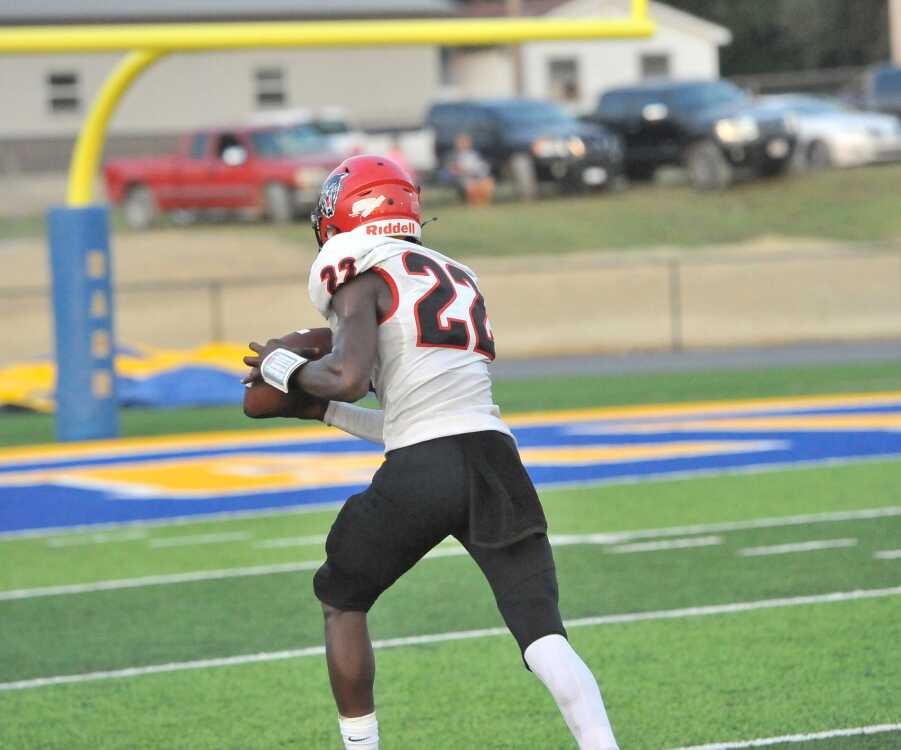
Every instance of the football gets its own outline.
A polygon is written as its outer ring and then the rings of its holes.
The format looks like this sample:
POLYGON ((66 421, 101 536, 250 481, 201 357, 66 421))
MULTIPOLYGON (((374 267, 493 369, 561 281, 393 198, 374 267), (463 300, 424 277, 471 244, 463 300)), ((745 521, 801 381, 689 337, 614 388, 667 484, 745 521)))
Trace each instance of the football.
MULTIPOLYGON (((260 380, 258 380, 246 386, 244 395, 243 406, 245 415, 254 418, 262 418, 294 415, 304 398, 309 398, 299 391, 286 394, 260 380)), ((318 359, 330 352, 332 347, 332 333, 328 327, 294 331, 278 338, 291 350, 309 350, 305 356, 312 360, 318 359)))

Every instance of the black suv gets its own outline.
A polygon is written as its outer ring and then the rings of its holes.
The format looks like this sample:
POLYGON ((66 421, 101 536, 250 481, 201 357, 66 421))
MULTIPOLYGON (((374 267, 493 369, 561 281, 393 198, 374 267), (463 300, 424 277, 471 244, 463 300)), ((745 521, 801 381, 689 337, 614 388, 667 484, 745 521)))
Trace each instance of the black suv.
POLYGON ((434 130, 436 159, 443 165, 454 148, 454 140, 461 132, 469 135, 475 149, 489 164, 495 177, 512 179, 517 195, 522 198, 534 197, 539 182, 556 182, 571 189, 607 186, 621 171, 622 150, 618 138, 606 128, 581 122, 554 104, 537 100, 521 99, 455 101, 432 105, 427 116, 427 125, 434 130))
POLYGON ((774 175, 783 172, 789 165, 796 141, 789 118, 757 107, 742 90, 728 81, 709 82, 665 82, 613 89, 601 95, 596 111, 584 119, 609 126, 624 138, 626 172, 634 179, 651 178, 658 167, 666 165, 684 165, 694 186, 700 189, 720 189, 729 185, 740 170, 756 175, 774 175))

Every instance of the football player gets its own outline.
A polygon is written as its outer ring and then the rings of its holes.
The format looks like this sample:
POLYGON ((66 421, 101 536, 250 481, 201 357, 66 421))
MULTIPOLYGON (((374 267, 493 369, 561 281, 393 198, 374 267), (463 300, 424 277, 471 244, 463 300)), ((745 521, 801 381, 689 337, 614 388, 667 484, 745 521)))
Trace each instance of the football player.
POLYGON ((326 541, 327 560, 314 576, 314 589, 324 611, 327 663, 345 748, 378 748, 379 734, 373 695, 375 664, 366 615, 382 593, 441 541, 452 535, 464 546, 484 573, 508 628, 519 645, 525 664, 548 688, 581 750, 616 750, 617 746, 594 675, 568 643, 558 606, 558 585, 542 507, 519 455, 517 445, 493 401, 488 365, 495 355, 495 343, 477 277, 470 268, 422 244, 420 193, 400 166, 383 156, 355 156, 344 161, 326 180, 311 220, 320 251, 310 271, 309 294, 333 331, 333 351, 312 362, 277 340, 251 346, 256 355, 244 358, 255 374, 282 391, 307 394, 293 415, 314 418, 385 447, 385 459, 367 490, 348 499, 338 514, 326 541), (371 384, 383 410, 375 410, 351 405, 368 394, 371 384))

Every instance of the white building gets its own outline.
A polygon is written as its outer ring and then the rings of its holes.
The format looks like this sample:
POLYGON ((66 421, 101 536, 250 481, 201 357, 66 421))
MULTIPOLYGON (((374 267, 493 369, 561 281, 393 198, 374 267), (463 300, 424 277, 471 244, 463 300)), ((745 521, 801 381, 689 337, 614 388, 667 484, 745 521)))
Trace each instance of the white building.
MULTIPOLYGON (((509 96, 515 94, 513 57, 509 48, 456 49, 400 46, 374 49, 276 49, 234 52, 171 55, 146 72, 125 97, 111 124, 106 155, 157 151, 173 147, 179 133, 192 129, 245 121, 255 111, 276 108, 339 106, 358 124, 367 127, 406 127, 419 125, 430 102, 447 97, 509 96)), ((523 94, 559 100, 575 110, 590 109, 603 87, 656 75, 715 79, 719 73, 719 47, 730 42, 728 30, 659 3, 651 3, 659 31, 653 39, 528 44, 522 47, 523 94)), ((121 55, 41 55, 0 56, 0 172, 60 170, 66 165, 76 135, 90 103, 121 55)), ((0 0, 0 26, 31 24, 159 22, 209 20, 283 20, 504 15, 504 2, 463 2, 456 0, 134 0, 117 3, 99 0, 0 0)), ((536 15, 627 16, 629 0, 524 0, 525 12, 536 15)))
MULTIPOLYGON (((579 113, 592 109, 596 105, 599 93, 610 87, 649 78, 716 79, 720 74, 719 50, 731 42, 731 33, 728 29, 658 2, 650 2, 651 14, 658 25, 654 38, 563 42, 539 42, 523 45, 521 52, 522 93, 527 96, 554 100, 579 113)), ((506 47, 473 50, 455 49, 444 62, 448 95, 495 97, 510 95, 515 89, 514 57, 506 47)), ((559 17, 624 17, 629 13, 630 0, 525 0, 524 9, 529 15, 559 17)), ((496 14, 501 4, 494 1, 471 4, 470 15, 496 14)))

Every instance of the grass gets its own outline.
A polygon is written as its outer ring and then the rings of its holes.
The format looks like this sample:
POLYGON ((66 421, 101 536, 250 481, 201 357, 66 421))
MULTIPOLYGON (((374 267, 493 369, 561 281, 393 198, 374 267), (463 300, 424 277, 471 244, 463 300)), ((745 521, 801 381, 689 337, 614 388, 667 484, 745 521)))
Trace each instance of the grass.
MULTIPOLYGON (((875 601, 673 622, 655 622, 572 631, 573 642, 604 681, 608 707, 624 749, 669 748, 706 740, 780 735, 787 726, 795 731, 876 723, 898 718, 891 691, 899 676, 897 661, 890 661, 887 640, 901 636, 901 630, 891 602, 875 601), (867 647, 868 642, 883 643, 883 649, 867 647)), ((337 734, 323 665, 316 658, 297 661, 146 677, 140 679, 17 693, 3 698, 10 717, 7 731, 15 747, 68 748, 96 747, 167 748, 338 748, 337 734), (28 719, 53 715, 54 721, 28 723, 28 719)), ((398 748, 559 749, 572 747, 554 707, 537 682, 520 667, 515 649, 502 638, 380 653, 380 717, 385 744, 398 748)))
MULTIPOLYGON (((602 682, 609 711, 623 750, 651 750, 901 722, 898 597, 570 628, 572 641, 602 682)), ((340 747, 323 659, 315 656, 0 693, 0 746, 26 750, 90 750, 334 748, 340 747)), ((311 592, 312 571, 1 601, 0 683, 13 680, 308 647, 321 644, 321 617, 311 592)), ((717 532, 723 543, 710 547, 617 555, 606 545, 559 546, 555 552, 561 584, 561 608, 567 618, 663 610, 901 586, 901 561, 875 559, 874 552, 899 546, 901 517, 874 518, 717 532), (854 537, 856 546, 804 554, 749 558, 737 554, 744 547, 854 537)), ((574 745, 546 692, 522 666, 515 645, 509 637, 489 637, 380 651, 377 696, 384 746, 400 750, 427 747, 443 750, 569 749, 574 745)), ((901 506, 901 461, 882 462, 542 492, 552 534, 637 530, 901 506)), ((334 515, 333 509, 149 526, 104 544, 52 546, 53 539, 91 542, 89 532, 0 540, 0 590, 321 559, 321 541, 295 547, 257 548, 262 539, 325 534, 334 515), (154 539, 241 531, 247 537, 225 544, 153 548, 154 539)), ((899 388, 896 364, 729 373, 505 382, 496 389, 507 410, 899 388)), ((496 627, 502 623, 476 566, 466 556, 425 560, 387 592, 371 614, 375 639, 496 627)), ((131 418, 131 429, 225 427, 215 410, 131 418)), ((887 750, 901 746, 901 733, 810 742, 810 750, 887 750)))
MULTIPOLYGON (((321 622, 312 592, 313 571, 94 593, 89 596, 40 597, 3 604, 5 643, 0 666, 0 681, 313 646, 321 643, 321 622)), ((894 548, 901 533, 901 517, 730 532, 722 545, 680 554, 614 555, 601 546, 566 546, 554 553, 562 580, 561 606, 566 618, 667 609, 899 585, 898 567, 873 558, 875 550, 894 548), (816 554, 748 559, 735 555, 740 548, 804 541, 811 538, 858 538, 858 546, 816 554)), ((96 546, 87 562, 85 548, 48 548, 45 539, 4 543, 12 568, 43 567, 22 579, 5 573, 0 580, 0 589, 101 580, 115 570, 115 578, 321 559, 321 544, 270 550, 253 547, 260 540, 324 533, 321 522, 330 512, 263 519, 214 522, 216 532, 243 530, 250 538, 230 544, 186 547, 164 551, 150 546, 150 540, 200 532, 196 526, 152 529, 145 539, 96 546)), ((502 626, 491 596, 474 564, 465 556, 424 561, 388 592, 370 620, 375 639, 502 626)), ((868 467, 852 467, 828 471, 819 484, 818 503, 791 503, 792 513, 859 509, 848 497, 862 492, 873 507, 873 496, 883 497, 901 482, 901 462, 868 467)), ((756 482, 732 477, 706 481, 707 494, 672 521, 651 517, 654 527, 712 521, 727 508, 729 521, 771 516, 771 498, 758 502, 756 482)), ((622 521, 605 524, 585 507, 614 502, 628 519, 628 530, 646 527, 640 513, 629 513, 616 498, 623 488, 543 492, 554 533, 588 533, 623 530, 622 521)), ((632 504, 647 507, 652 500, 659 506, 684 505, 693 483, 671 482, 645 486, 628 494, 632 504)), ((807 471, 766 483, 785 506, 794 492, 814 482, 807 471)))
MULTIPOLYGON (((545 379, 500 380, 495 383, 494 396, 504 412, 508 412, 650 403, 803 395, 838 392, 888 391, 901 388, 901 374, 897 362, 836 366, 815 366, 742 371, 573 377, 545 379)), ((122 435, 130 437, 208 431, 285 427, 285 420, 252 421, 246 418, 237 405, 174 410, 124 409, 121 416, 122 435)), ((0 413, 0 447, 53 442, 53 416, 18 412, 0 413)))
MULTIPOLYGON (((901 665, 891 654, 901 632, 896 600, 873 600, 688 619, 665 620, 572 629, 572 640, 604 684, 609 710, 625 750, 659 749, 720 740, 750 738, 901 721, 891 687, 901 679, 901 665)), ((297 648, 321 643, 320 615, 310 592, 311 572, 1 602, 5 635, 0 681, 297 648)), ((206 748, 336 747, 333 713, 321 658, 314 657, 0 694, 11 748, 206 748)), ((901 518, 729 532, 720 547, 618 556, 598 546, 558 548, 556 555, 562 590, 561 606, 567 618, 687 607, 899 585, 898 564, 873 559, 873 551, 898 544, 901 518), (804 555, 748 559, 735 554, 743 547, 841 536, 858 538, 857 547, 804 555)), ((398 748, 431 747, 489 750, 518 747, 567 748, 572 746, 551 702, 520 665, 514 643, 503 637, 380 652, 379 708, 385 739, 398 748)), ((591 531, 756 518, 896 503, 901 462, 874 465, 543 493, 553 531, 591 531)), ((60 568, 45 570, 45 578, 64 583, 85 574, 84 565, 117 577, 210 567, 256 557, 256 562, 318 557, 319 549, 253 551, 251 541, 269 537, 322 532, 332 513, 319 512, 148 529, 149 537, 244 529, 252 539, 235 545, 180 548, 175 558, 150 548, 145 539, 87 548, 48 548, 43 538, 1 542, 12 565, 3 569, 2 588, 9 588, 11 570, 38 571, 59 554, 60 568)), ((500 626, 490 593, 471 560, 456 557, 424 561, 387 593, 371 615, 375 639, 500 626)), ((845 741, 840 748, 892 747, 885 737, 845 741)))
MULTIPOLYGON (((894 197, 901 189, 901 166, 830 172, 749 183, 720 194, 700 194, 688 187, 639 185, 620 193, 555 197, 528 204, 502 203, 479 211, 454 204, 429 207, 427 191, 425 213, 441 219, 427 229, 427 241, 455 257, 539 254, 555 255, 572 251, 606 249, 630 249, 660 246, 693 247, 712 244, 741 242, 774 235, 789 237, 855 241, 881 241, 901 238, 901 218, 894 197)), ((306 240, 305 230, 299 230, 301 239, 306 240)))
MULTIPOLYGON (((428 188, 425 192, 425 214, 441 218, 427 229, 427 240, 454 256, 548 254, 608 248, 681 247, 740 242, 771 235, 866 242, 901 238, 901 212, 897 211, 895 196, 901 191, 901 165, 790 176, 784 179, 751 182, 720 194, 700 194, 687 187, 637 185, 621 193, 592 194, 585 196, 555 196, 525 205, 506 201, 478 211, 443 201, 439 190, 437 202, 430 204, 428 188)), ((38 219, 0 219, 0 238, 41 235, 43 221, 38 219)), ((248 227, 247 231, 280 232, 308 246, 311 237, 306 221, 290 228, 248 227)), ((120 219, 113 217, 118 231, 122 231, 120 219)))
POLYGON ((44 218, 40 216, 26 216, 24 217, 0 217, 0 241, 5 240, 10 240, 40 236, 45 230, 44 218))

